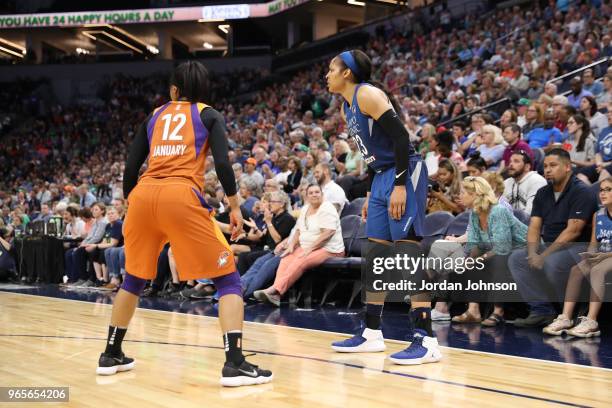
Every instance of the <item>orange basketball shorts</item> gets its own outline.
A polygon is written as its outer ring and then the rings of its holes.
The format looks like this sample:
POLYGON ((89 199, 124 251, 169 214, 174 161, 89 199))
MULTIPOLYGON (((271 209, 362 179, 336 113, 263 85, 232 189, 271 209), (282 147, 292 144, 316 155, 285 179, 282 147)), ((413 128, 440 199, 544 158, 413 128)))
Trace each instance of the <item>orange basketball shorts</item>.
POLYGON ((210 208, 193 184, 179 179, 145 179, 140 181, 129 196, 129 206, 124 225, 126 270, 129 274, 147 280, 155 278, 157 271, 157 263, 159 255, 165 243, 169 242, 173 252, 181 281, 194 279, 219 277, 236 271, 235 261, 231 249, 214 218, 210 208))

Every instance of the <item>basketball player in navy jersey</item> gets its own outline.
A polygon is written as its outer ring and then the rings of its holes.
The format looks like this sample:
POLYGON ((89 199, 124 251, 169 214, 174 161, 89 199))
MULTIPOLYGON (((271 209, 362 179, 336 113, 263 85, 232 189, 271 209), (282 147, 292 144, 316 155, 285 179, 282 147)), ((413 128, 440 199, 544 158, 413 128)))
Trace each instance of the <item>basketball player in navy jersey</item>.
MULTIPOLYGON (((372 66, 369 57, 360 50, 344 51, 332 60, 326 77, 329 91, 343 96, 342 115, 347 124, 349 135, 354 138, 368 166, 370 185, 361 215, 366 221, 366 233, 370 241, 385 243, 401 241, 414 242, 417 246, 423 233, 427 194, 427 170, 409 139, 409 135, 398 115, 400 109, 394 97, 383 90, 383 86, 370 80, 372 66)), ((413 324, 413 340, 408 348, 389 357, 396 364, 419 364, 440 361, 441 355, 437 341, 431 330, 431 304, 427 294, 420 294, 412 297, 411 319, 413 324)), ((333 343, 332 348, 339 352, 380 352, 386 349, 381 329, 381 319, 384 297, 375 303, 370 294, 367 299, 365 325, 360 333, 351 338, 333 343)))

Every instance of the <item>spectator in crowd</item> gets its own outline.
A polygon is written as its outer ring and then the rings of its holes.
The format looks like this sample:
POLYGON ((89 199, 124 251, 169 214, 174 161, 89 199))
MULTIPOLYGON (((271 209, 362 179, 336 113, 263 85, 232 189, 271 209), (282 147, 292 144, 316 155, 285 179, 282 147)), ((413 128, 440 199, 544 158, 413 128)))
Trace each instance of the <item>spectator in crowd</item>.
POLYGON ((489 169, 494 170, 498 169, 498 164, 502 159, 505 148, 501 129, 493 125, 485 125, 482 129, 482 143, 477 149, 480 153, 481 158, 485 160, 489 169))
POLYGON ((18 213, 16 208, 16 210, 14 210, 11 216, 11 221, 10 226, 13 231, 14 236, 18 237, 19 236, 23 236, 21 235, 25 234, 25 229, 26 225, 24 221, 24 217, 18 213))
POLYGON ((533 202, 538 191, 547 184, 546 180, 535 171, 532 170, 532 160, 529 154, 524 151, 516 151, 511 155, 509 164, 507 168, 508 177, 504 182, 504 196, 513 209, 522 211, 527 214, 531 214, 533 202))
POLYGON ((116 209, 119 214, 125 214, 126 207, 126 203, 125 199, 121 198, 115 198, 111 200, 111 205, 116 209))
POLYGON ((464 210, 460 201, 461 185, 462 178, 461 173, 455 164, 450 159, 443 159, 439 164, 437 175, 437 184, 430 185, 428 205, 427 209, 429 213, 440 211, 448 211, 457 214, 464 210))
POLYGON ((566 289, 562 313, 549 325, 542 329, 544 333, 552 335, 560 335, 565 332, 572 336, 581 337, 588 337, 599 336, 600 332, 597 318, 602 306, 605 292, 605 276, 612 271, 612 178, 608 177, 600 183, 599 195, 603 207, 594 214, 592 223, 593 229, 590 244, 587 252, 581 254, 582 260, 575 266, 571 270, 566 289), (576 326, 574 324, 573 313, 579 298, 582 282, 588 275, 590 286, 590 296, 589 307, 587 315, 578 317, 576 326))
POLYGON ((41 210, 40 214, 32 221, 41 221, 45 223, 49 221, 53 216, 49 207, 49 203, 46 203, 41 205, 41 210))
POLYGON ((259 257, 266 254, 288 235, 296 222, 287 212, 289 205, 289 201, 287 196, 284 192, 276 191, 275 192, 265 193, 260 203, 262 208, 261 212, 262 214, 261 220, 258 219, 245 222, 251 229, 245 238, 249 241, 250 250, 235 251, 235 254, 240 254, 237 261, 239 272, 244 273, 253 263, 259 257), (275 217, 276 225, 270 224, 275 217))
POLYGON ((63 215, 64 225, 64 237, 71 239, 82 239, 86 237, 87 233, 85 229, 85 222, 78 217, 78 211, 74 206, 69 206, 66 210, 63 215))
POLYGON ((263 251, 244 253, 239 256, 237 266, 239 271, 243 274, 241 278, 245 298, 251 296, 255 290, 260 289, 266 284, 272 281, 280 260, 278 256, 281 250, 276 250, 282 242, 285 242, 295 225, 295 220, 286 210, 288 202, 288 198, 286 194, 282 193, 271 193, 269 200, 269 204, 264 214, 264 218, 266 222, 266 231, 263 239, 266 244, 263 251))
POLYGON ((583 97, 588 96, 593 96, 592 93, 584 89, 583 88, 582 81, 580 77, 573 77, 570 82, 571 92, 568 96, 568 104, 576 109, 580 109, 580 103, 583 97))
POLYGON ((80 287, 90 287, 96 285, 87 270, 87 253, 92 251, 96 248, 91 244, 97 244, 101 242, 106 230, 106 226, 108 222, 105 217, 106 207, 103 203, 95 203, 91 209, 94 220, 94 224, 86 237, 77 248, 69 249, 65 254, 65 265, 67 278, 67 283, 72 283, 71 286, 80 287))
POLYGON ((256 170, 258 163, 256 159, 250 156, 245 162, 245 174, 255 183, 256 189, 262 189, 264 182, 264 178, 261 173, 256 170))
POLYGON ((30 213, 37 212, 41 211, 41 204, 37 197, 37 190, 35 187, 34 189, 30 191, 29 198, 27 202, 26 203, 30 213))
POLYGON ((554 99, 554 98, 557 94, 557 86, 552 82, 547 82, 544 87, 544 94, 554 99))
POLYGON ((508 109, 503 112, 503 113, 500 119, 500 128, 505 129, 505 127, 513 123, 516 123, 518 117, 516 111, 513 109, 508 109))
POLYGON ((596 201, 588 187, 572 174, 570 155, 566 150, 555 148, 547 153, 544 162, 545 178, 551 183, 539 189, 533 202, 528 234, 528 248, 514 251, 508 261, 509 268, 521 294, 530 306, 529 316, 515 320, 515 327, 535 327, 549 325, 557 315, 546 295, 545 283, 554 287, 557 295, 562 296, 570 269, 579 250, 576 245, 567 247, 568 242, 586 242, 590 234, 589 223, 596 208, 596 201))
POLYGON ((600 132, 606 127, 608 126, 606 115, 605 115, 598 111, 598 106, 596 102, 594 97, 590 96, 586 96, 582 98, 580 105, 580 111, 583 115, 589 122, 591 131, 596 138, 598 137, 600 132))
POLYGON ((506 144, 502 157, 502 164, 500 168, 500 172, 507 168, 510 162, 511 157, 515 152, 522 151, 526 153, 530 158, 532 162, 534 157, 531 149, 527 142, 523 141, 521 138, 521 128, 515 123, 510 123, 503 128, 503 137, 506 144))
POLYGON ((87 245, 88 256, 93 265, 96 278, 95 283, 97 287, 102 287, 105 289, 114 289, 117 285, 110 285, 109 274, 106 262, 105 253, 108 249, 113 248, 122 247, 124 243, 122 230, 123 224, 122 218, 123 214, 118 212, 116 208, 111 206, 107 209, 106 214, 108 222, 105 227, 104 234, 100 243, 87 245))
POLYGON ((525 135, 525 139, 529 144, 530 148, 534 149, 541 148, 545 148, 555 143, 561 143, 563 140, 563 135, 560 130, 554 127, 555 117, 553 112, 546 112, 544 116, 544 122, 542 125, 535 128, 525 135))
POLYGON ((528 88, 526 93, 526 97, 531 100, 537 100, 544 91, 542 84, 538 77, 531 75, 529 79, 529 88, 528 88))
POLYGON ((321 185, 310 185, 307 189, 308 203, 304 207, 297 221, 295 232, 287 243, 287 247, 281 255, 282 259, 279 265, 273 285, 266 289, 256 291, 252 294, 258 301, 268 301, 276 306, 280 306, 281 297, 301 276, 306 270, 318 266, 330 257, 340 257, 344 255, 344 247, 338 211, 331 202, 324 200, 321 185))
POLYGON ((595 147, 597 140, 591 131, 589 122, 582 114, 574 114, 568 121, 568 126, 567 128, 569 136, 568 142, 571 147, 570 154, 572 158, 572 163, 578 168, 588 167, 593 164, 595 156, 595 147))
POLYGON ((275 179, 271 178, 265 180, 264 185, 263 192, 266 193, 275 192, 280 191, 280 185, 275 179))
POLYGON ((428 167, 428 174, 434 179, 438 170, 438 166, 440 161, 446 158, 454 162, 460 172, 466 171, 466 165, 464 159, 458 152, 454 151, 453 146, 454 139, 451 132, 445 130, 435 134, 432 139, 431 147, 434 151, 427 153, 425 162, 428 167))
POLYGON ((96 220, 95 220, 91 210, 90 208, 81 208, 78 213, 79 218, 84 222, 84 232, 87 236, 90 232, 94 225, 96 220))
POLYGON ((521 98, 517 103, 518 107, 517 115, 517 119, 516 121, 519 126, 523 129, 527 121, 527 110, 531 103, 530 99, 525 98, 521 98))
POLYGON ((421 132, 421 137, 419 147, 418 149, 420 154, 424 157, 431 149, 431 142, 436 132, 435 128, 431 123, 427 123, 423 125, 421 132))
POLYGON ((345 205, 348 201, 344 190, 336 183, 332 180, 331 175, 332 174, 330 166, 328 164, 318 163, 314 170, 314 176, 317 183, 321 188, 325 201, 331 203, 337 210, 338 214, 340 214, 345 205))
POLYGON ((567 97, 561 95, 557 95, 553 98, 552 105, 552 109, 555 116, 554 126, 562 132, 564 131, 567 123, 567 120, 571 114, 576 112, 568 112, 566 108, 568 107, 575 111, 576 110, 568 105, 567 97))
POLYGON ((300 160, 296 157, 291 157, 288 161, 288 169, 290 172, 286 179, 284 184, 283 189, 287 194, 291 194, 299 187, 302 177, 302 165, 300 160))
MULTIPOLYGON (((367 176, 365 163, 362 155, 358 148, 357 144, 353 138, 349 138, 347 141, 349 148, 344 165, 344 171, 338 173, 340 177, 336 180, 337 184, 341 186, 345 192, 348 199, 351 200, 362 195, 358 188, 353 189, 359 184, 365 184, 367 176)), ((366 185, 364 189, 368 189, 366 185)))
POLYGON ((480 156, 480 152, 476 151, 478 152, 473 153, 466 165, 468 174, 475 177, 477 176, 481 176, 483 172, 487 171, 487 165, 484 159, 480 156))
POLYGON ((588 184, 594 183, 609 177, 612 173, 612 109, 608 109, 607 117, 609 126, 602 130, 595 146, 595 163, 589 166, 580 168, 577 175, 581 180, 588 184))
POLYGON ((308 183, 312 183, 316 182, 314 173, 315 169, 319 162, 318 156, 309 151, 305 157, 303 168, 303 177, 308 183))
POLYGON ((90 207, 90 208, 96 203, 96 199, 95 195, 90 192, 87 184, 81 184, 83 185, 79 186, 78 191, 79 203, 82 208, 85 207, 90 207))
MULTIPOLYGON (((471 209, 469 223, 466 251, 471 258, 481 257, 485 264, 485 269, 481 271, 483 276, 491 277, 506 267, 509 256, 513 249, 526 243, 527 237, 527 226, 514 217, 511 211, 499 204, 493 190, 487 181, 481 177, 467 177, 463 182, 461 200, 464 206, 471 209)), ((482 321, 479 304, 471 302, 468 306, 468 310, 460 316, 456 316, 451 320, 456 323, 481 323, 486 326, 495 326, 504 323, 504 311, 501 304, 495 304, 494 311, 486 320, 482 321)))
POLYGON ((497 200, 499 205, 513 212, 512 206, 507 199, 503 195, 505 187, 504 180, 502 176, 495 172, 484 172, 481 177, 487 182, 493 191, 494 195, 497 200))
POLYGON ((240 183, 239 188, 239 194, 243 201, 242 206, 247 210, 247 214, 251 214, 255 203, 259 201, 257 195, 258 186, 253 180, 253 179, 249 177, 240 183))
POLYGON ((590 92, 593 97, 597 97, 604 91, 604 87, 601 82, 596 82, 594 74, 593 69, 589 68, 584 70, 582 76, 583 84, 583 88, 586 92, 590 92))
POLYGON ((528 136, 531 131, 537 128, 544 128, 544 112, 540 104, 532 101, 526 110, 525 123, 522 127, 522 131, 524 135, 528 136))
MULTIPOLYGON (((471 125, 472 131, 467 137, 467 138, 458 148, 459 153, 463 155, 463 157, 470 157, 472 153, 476 151, 477 147, 477 140, 481 135, 481 131, 484 125, 486 124, 483 115, 479 114, 476 114, 471 116, 471 125)), ((481 144, 481 138, 480 141, 481 144)))

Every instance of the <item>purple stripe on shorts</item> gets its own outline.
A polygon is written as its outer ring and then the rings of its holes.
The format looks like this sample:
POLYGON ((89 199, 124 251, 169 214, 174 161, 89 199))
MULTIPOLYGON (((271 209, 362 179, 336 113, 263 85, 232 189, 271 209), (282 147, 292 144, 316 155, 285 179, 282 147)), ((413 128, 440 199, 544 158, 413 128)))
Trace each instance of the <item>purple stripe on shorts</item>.
POLYGON ((152 117, 147 126, 147 133, 149 144, 150 147, 152 139, 155 124, 160 114, 168 107, 171 102, 168 102, 159 109, 152 117))
POLYGON ((208 136, 208 131, 202 122, 197 104, 191 104, 191 110, 192 122, 195 136, 196 158, 200 155, 199 154, 203 147, 208 136))
POLYGON ((213 211, 213 208, 206 202, 205 198, 201 195, 199 191, 192 187, 192 189, 196 195, 199 200, 201 205, 206 209, 210 211, 213 211))

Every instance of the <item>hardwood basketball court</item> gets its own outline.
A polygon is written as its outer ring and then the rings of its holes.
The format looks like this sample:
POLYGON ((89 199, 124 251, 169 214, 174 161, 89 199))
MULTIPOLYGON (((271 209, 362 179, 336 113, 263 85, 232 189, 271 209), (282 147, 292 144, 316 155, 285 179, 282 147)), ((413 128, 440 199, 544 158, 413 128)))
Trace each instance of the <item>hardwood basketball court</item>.
MULTIPOLYGON (((52 406, 89 407, 240 407, 351 407, 462 406, 608 406, 612 400, 612 370, 443 347, 444 359, 442 363, 419 366, 397 366, 384 359, 388 354, 406 347, 404 342, 388 341, 388 353, 366 354, 339 354, 330 350, 329 344, 340 336, 335 333, 273 325, 245 322, 245 353, 257 352, 250 360, 274 371, 275 379, 271 384, 233 389, 219 387, 220 370, 224 360, 220 331, 216 318, 143 309, 138 309, 124 342, 124 351, 136 360, 136 369, 105 378, 94 375, 97 359, 104 346, 111 309, 110 305, 12 293, 0 292, 0 386, 70 386, 70 402, 52 406)), ((43 406, 43 403, 27 403, 20 406, 43 406)))

